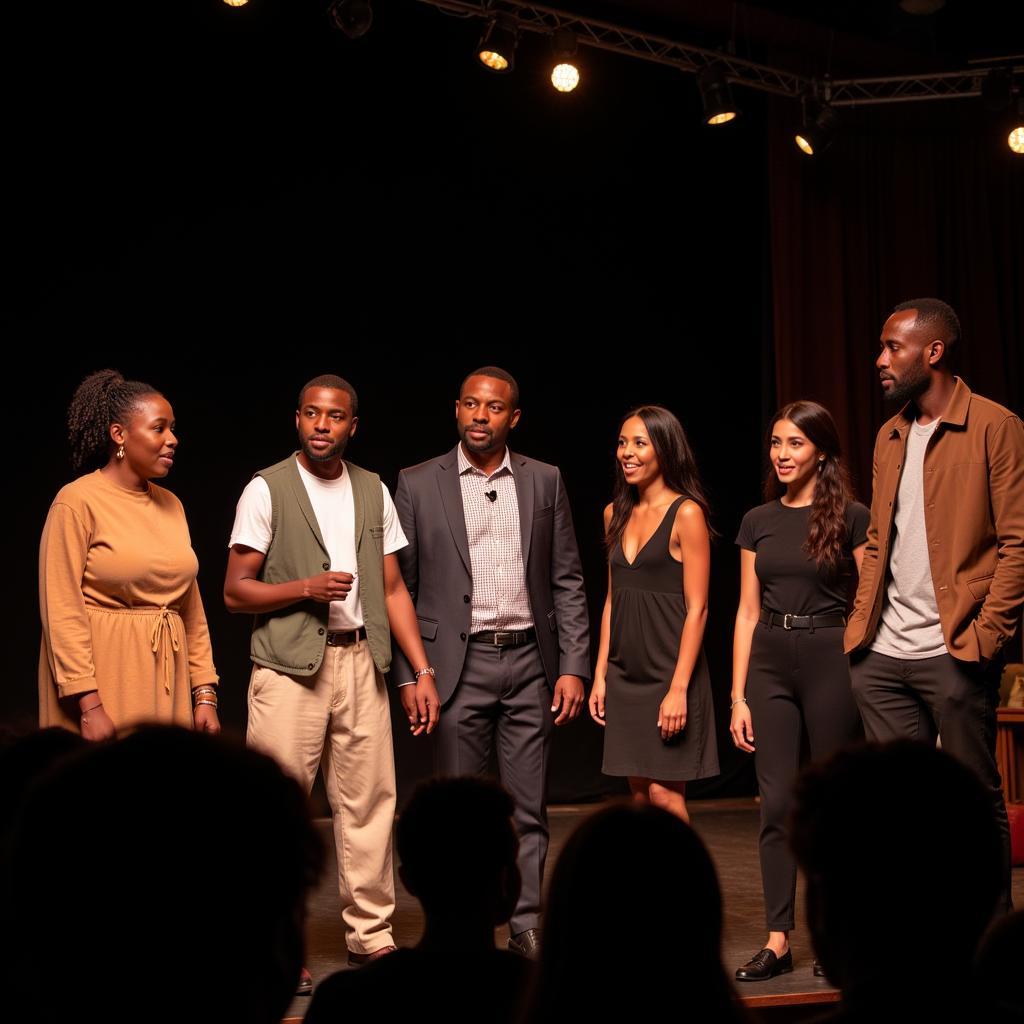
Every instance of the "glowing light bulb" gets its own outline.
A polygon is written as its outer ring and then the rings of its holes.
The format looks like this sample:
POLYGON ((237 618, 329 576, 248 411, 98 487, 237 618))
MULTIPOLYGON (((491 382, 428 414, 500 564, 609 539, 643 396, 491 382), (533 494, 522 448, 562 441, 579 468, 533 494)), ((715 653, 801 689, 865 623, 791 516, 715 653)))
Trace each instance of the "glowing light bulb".
POLYGON ((491 69, 497 71, 503 71, 508 69, 509 63, 507 59, 499 52, 488 50, 481 50, 478 55, 481 62, 491 69))
POLYGON ((813 155, 814 151, 812 144, 808 139, 798 133, 794 138, 795 142, 802 152, 808 155, 813 155))
POLYGON ((555 89, 561 92, 566 93, 573 91, 578 86, 580 79, 580 73, 575 65, 568 63, 562 63, 555 66, 551 75, 551 82, 555 89))
POLYGON ((1015 153, 1020 154, 1024 154, 1024 124, 1013 129, 1009 134, 1007 140, 1010 149, 1015 153))
POLYGON ((232 7, 241 7, 246 5, 250 0, 222 0, 226 5, 232 7))

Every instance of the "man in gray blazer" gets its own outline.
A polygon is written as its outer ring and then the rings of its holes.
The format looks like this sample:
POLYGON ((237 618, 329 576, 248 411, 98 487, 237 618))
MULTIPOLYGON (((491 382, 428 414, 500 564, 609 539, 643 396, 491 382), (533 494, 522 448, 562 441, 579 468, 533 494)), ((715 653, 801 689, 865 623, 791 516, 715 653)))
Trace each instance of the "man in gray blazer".
MULTIPOLYGON (((397 557, 414 602, 429 661, 435 667, 442 711, 435 739, 435 771, 441 775, 485 774, 492 749, 496 748, 501 778, 515 800, 522 892, 510 924, 509 948, 533 957, 538 951, 541 884, 548 845, 546 802, 547 763, 553 728, 577 717, 584 701, 584 679, 590 677, 589 624, 584 584, 568 500, 558 468, 509 452, 505 442, 520 418, 518 385, 509 373, 496 367, 483 367, 463 380, 455 410, 460 442, 450 453, 400 472, 394 503, 408 544, 397 557)), ((397 686, 414 683, 415 675, 396 646, 391 677, 397 686)))

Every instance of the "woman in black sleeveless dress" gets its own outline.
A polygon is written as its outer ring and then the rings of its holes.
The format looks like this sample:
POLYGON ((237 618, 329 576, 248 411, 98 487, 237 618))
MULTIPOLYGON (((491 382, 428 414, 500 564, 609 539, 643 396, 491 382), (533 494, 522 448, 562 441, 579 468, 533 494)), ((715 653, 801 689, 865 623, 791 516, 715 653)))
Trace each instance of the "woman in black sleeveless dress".
POLYGON ((812 759, 820 761, 861 736, 860 718, 852 694, 848 661, 843 649, 845 617, 866 542, 869 509, 853 500, 834 421, 827 410, 814 402, 800 401, 785 406, 774 416, 769 433, 770 470, 765 487, 766 503, 746 513, 736 540, 741 549, 741 591, 734 636, 731 732, 736 747, 754 754, 761 810, 760 854, 768 935, 765 946, 735 972, 738 981, 759 981, 793 970, 788 935, 793 926, 797 871, 786 832, 805 733, 812 759))
POLYGON ((687 439, 675 415, 660 406, 643 406, 627 416, 621 427, 617 456, 619 466, 613 502, 604 510, 609 563, 609 586, 602 619, 599 654, 589 704, 591 717, 605 728, 603 772, 627 777, 634 796, 666 809, 686 820, 685 781, 717 775, 718 765, 710 680, 702 645, 706 617, 710 554, 709 509, 687 439))

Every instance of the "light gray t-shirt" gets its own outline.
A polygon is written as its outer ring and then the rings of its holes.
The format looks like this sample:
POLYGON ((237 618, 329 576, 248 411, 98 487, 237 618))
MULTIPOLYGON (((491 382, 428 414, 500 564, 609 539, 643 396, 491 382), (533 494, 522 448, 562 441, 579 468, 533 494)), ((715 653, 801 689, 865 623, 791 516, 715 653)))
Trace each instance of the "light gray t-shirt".
POLYGON ((940 421, 936 419, 924 427, 915 421, 910 428, 903 469, 898 491, 889 569, 891 575, 887 588, 879 625, 869 649, 896 658, 916 660, 947 654, 947 650, 942 633, 928 551, 924 511, 923 464, 926 448, 940 421))

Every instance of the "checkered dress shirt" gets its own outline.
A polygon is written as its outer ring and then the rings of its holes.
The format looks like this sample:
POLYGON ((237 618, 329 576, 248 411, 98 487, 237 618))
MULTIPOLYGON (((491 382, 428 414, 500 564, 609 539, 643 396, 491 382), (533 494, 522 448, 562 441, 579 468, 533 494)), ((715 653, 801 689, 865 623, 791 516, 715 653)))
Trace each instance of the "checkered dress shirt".
POLYGON ((517 493, 508 448, 500 467, 488 476, 470 463, 459 444, 458 463, 465 521, 469 546, 473 586, 471 620, 471 633, 498 630, 526 630, 534 625, 526 588, 517 493), (498 493, 493 503, 485 494, 490 490, 498 493))

